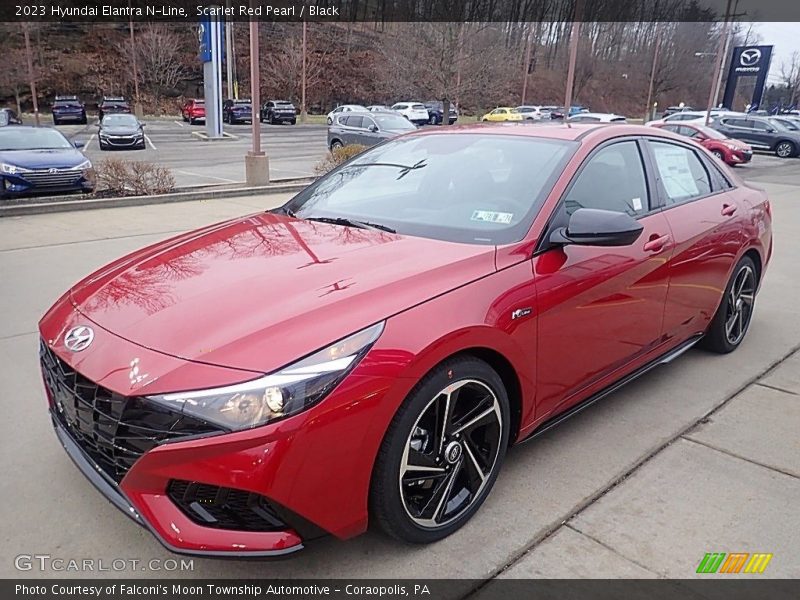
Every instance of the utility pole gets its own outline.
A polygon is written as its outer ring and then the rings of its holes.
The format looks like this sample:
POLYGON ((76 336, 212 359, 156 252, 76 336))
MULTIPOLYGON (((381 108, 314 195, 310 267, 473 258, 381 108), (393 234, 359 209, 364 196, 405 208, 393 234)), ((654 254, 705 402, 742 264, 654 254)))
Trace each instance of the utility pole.
POLYGON ((531 57, 531 44, 532 46, 530 30, 530 26, 529 22, 526 26, 526 45, 525 56, 522 75, 523 77, 522 93, 521 98, 521 105, 525 105, 529 70, 531 57))
POLYGON ((307 21, 304 19, 302 23, 302 65, 301 88, 301 108, 300 119, 301 123, 305 123, 307 119, 306 94, 307 60, 307 21))
MULTIPOLYGON (((134 113, 138 119, 143 117, 143 111, 140 101, 138 76, 137 61, 137 56, 134 33, 134 28, 132 16, 129 19, 129 26, 131 50, 131 57, 134 85, 134 113)), ((129 0, 129 9, 131 5, 130 0, 129 0)))
POLYGON ((725 44, 723 52, 723 56, 722 67, 719 71, 714 94, 714 105, 716 106, 719 102, 719 94, 721 90, 723 75, 724 74, 725 58, 728 54, 733 35, 733 29, 730 23, 738 16, 737 12, 739 0, 735 0, 733 9, 733 13, 728 16, 729 22, 726 24, 727 32, 725 36, 725 44))
POLYGON ((708 105, 704 122, 706 126, 710 123, 710 117, 712 108, 715 102, 718 89, 719 81, 722 75, 722 69, 724 62, 724 49, 730 23, 729 19, 732 0, 727 0, 723 31, 718 44, 716 63, 716 76, 712 81, 711 89, 709 94, 708 105))
POLYGON ((654 25, 656 29, 654 54, 653 59, 650 76, 645 115, 645 123, 650 119, 651 113, 651 103, 653 91, 655 73, 657 68, 660 45, 661 30, 657 21, 654 25))
POLYGON ((577 0, 572 25, 569 50, 569 61, 567 77, 567 82, 565 98, 565 111, 564 120, 568 119, 572 101, 575 68, 580 32, 580 19, 582 15, 583 0, 577 0))
MULTIPOLYGON (((251 86, 252 136, 252 150, 245 156, 246 178, 247 184, 251 186, 267 185, 269 181, 269 163, 267 155, 261 149, 260 94, 259 34, 259 22, 257 18, 252 18, 249 25, 250 37, 250 66, 251 70, 250 77, 251 86)), ((250 0, 250 7, 254 8, 254 0, 250 0)))
POLYGON ((26 53, 28 74, 29 78, 31 92, 35 123, 37 127, 40 125, 40 119, 34 69, 31 49, 30 45, 29 26, 29 22, 23 22, 23 30, 26 53))

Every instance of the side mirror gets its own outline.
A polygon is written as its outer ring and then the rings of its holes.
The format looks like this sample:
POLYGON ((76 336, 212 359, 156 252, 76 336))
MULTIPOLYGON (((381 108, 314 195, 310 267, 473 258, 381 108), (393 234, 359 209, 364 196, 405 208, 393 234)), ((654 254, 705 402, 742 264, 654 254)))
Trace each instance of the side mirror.
POLYGON ((85 142, 81 141, 75 141, 74 143, 73 141, 73 145, 76 149, 80 149, 84 147, 85 146, 85 142))
POLYGON ((637 240, 644 228, 641 224, 626 213, 597 209, 579 208, 571 215, 567 227, 563 227, 556 230, 550 235, 550 242, 559 245, 566 245, 570 244, 592 246, 629 246, 637 240))
POLYGON ((145 127, 147 124, 143 122, 140 122, 140 126, 143 127, 145 127))
POLYGON ((371 132, 375 133, 379 131, 377 125, 371 125, 369 129, 371 132))

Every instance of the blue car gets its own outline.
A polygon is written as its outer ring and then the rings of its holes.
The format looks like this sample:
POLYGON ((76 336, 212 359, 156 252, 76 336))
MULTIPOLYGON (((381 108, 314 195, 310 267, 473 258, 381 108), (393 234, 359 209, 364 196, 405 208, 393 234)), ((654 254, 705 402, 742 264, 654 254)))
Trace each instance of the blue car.
POLYGON ((0 199, 25 194, 79 191, 86 193, 93 192, 95 185, 95 174, 90 160, 76 148, 84 145, 79 143, 73 144, 55 129, 48 127, 7 126, 0 128, 0 199))
POLYGON ((79 100, 77 96, 56 96, 55 100, 52 106, 52 113, 54 126, 66 122, 74 122, 82 124, 87 124, 87 117, 84 105, 79 100))

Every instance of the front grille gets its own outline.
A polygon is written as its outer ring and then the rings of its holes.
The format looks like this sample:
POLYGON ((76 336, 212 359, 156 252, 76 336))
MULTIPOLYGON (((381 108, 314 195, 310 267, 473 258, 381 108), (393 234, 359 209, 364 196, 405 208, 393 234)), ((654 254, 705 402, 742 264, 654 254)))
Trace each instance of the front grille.
POLYGON ((287 525, 278 516, 275 509, 266 498, 258 494, 242 490, 180 480, 171 480, 167 489, 168 496, 191 520, 203 526, 224 529, 246 531, 273 531, 286 529, 287 525))
POLYGON ((72 169, 54 169, 52 170, 39 170, 21 173, 22 177, 34 185, 40 187, 57 187, 75 185, 82 175, 82 172, 72 169))
POLYGON ((184 437, 221 431, 214 426, 195 418, 183 415, 149 402, 143 398, 122 396, 92 382, 74 370, 41 341, 40 346, 40 360, 45 384, 52 398, 56 417, 72 438, 109 478, 119 483, 136 461, 146 452, 161 443, 184 437))

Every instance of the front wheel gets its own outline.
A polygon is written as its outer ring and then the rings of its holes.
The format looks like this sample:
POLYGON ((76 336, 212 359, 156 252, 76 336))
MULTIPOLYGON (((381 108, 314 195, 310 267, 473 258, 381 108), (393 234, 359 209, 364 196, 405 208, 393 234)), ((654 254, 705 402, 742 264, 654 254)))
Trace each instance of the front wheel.
POLYGON ((338 140, 334 140, 330 145, 330 149, 331 151, 342 148, 343 146, 342 142, 338 140))
POLYGON ((794 156, 796 152, 795 145, 791 142, 787 141, 783 141, 778 143, 775 149, 775 155, 781 158, 786 158, 794 156))
POLYGON ((699 344, 703 347, 717 353, 729 353, 736 349, 741 343, 749 328, 753 312, 756 291, 758 282, 756 268, 752 259, 745 255, 737 264, 725 290, 722 300, 705 336, 699 344))
POLYGON ((716 149, 712 151, 712 154, 722 161, 725 162, 724 159, 725 158, 723 152, 720 150, 716 150, 716 149))
POLYGON ((476 512, 489 494, 501 467, 509 439, 509 402, 502 380, 487 363, 473 357, 461 357, 446 361, 423 378, 410 393, 394 418, 383 441, 374 469, 370 495, 370 509, 381 529, 395 538, 412 543, 430 543, 448 536, 464 525, 476 512))

